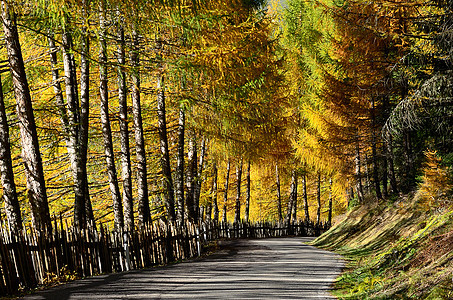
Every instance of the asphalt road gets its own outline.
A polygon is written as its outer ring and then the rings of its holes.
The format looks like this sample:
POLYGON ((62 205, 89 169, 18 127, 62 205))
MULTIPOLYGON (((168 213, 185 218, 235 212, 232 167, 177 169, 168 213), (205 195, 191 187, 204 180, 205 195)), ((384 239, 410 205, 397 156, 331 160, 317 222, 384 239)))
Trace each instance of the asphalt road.
POLYGON ((92 299, 336 299, 328 293, 330 285, 339 274, 344 264, 338 255, 303 244, 312 239, 308 238, 275 238, 271 239, 249 240, 221 241, 220 250, 207 257, 168 266, 93 277, 73 282, 25 297, 25 299, 50 299, 54 300, 79 299, 87 300, 92 299))

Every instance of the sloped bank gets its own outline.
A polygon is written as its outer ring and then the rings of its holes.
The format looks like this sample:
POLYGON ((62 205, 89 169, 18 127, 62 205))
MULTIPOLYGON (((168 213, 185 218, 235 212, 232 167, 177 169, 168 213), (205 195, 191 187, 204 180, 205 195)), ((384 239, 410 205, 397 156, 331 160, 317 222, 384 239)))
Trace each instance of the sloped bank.
POLYGON ((365 204, 352 210, 332 228, 313 242, 315 246, 334 251, 346 257, 349 261, 346 269, 336 282, 334 294, 340 299, 453 299, 453 286, 452 282, 453 266, 453 212, 449 209, 444 208, 434 212, 426 212, 414 198, 410 196, 395 202, 375 203, 365 204))

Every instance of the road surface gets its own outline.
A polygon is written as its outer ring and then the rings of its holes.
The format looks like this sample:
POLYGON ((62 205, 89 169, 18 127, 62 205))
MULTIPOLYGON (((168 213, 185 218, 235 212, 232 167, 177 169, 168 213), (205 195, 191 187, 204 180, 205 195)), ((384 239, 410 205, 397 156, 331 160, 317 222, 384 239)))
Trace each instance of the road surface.
POLYGON ((304 244, 311 238, 280 238, 248 240, 220 241, 220 250, 205 258, 188 261, 168 266, 93 277, 73 282, 25 297, 25 299, 50 299, 55 300, 78 299, 82 300, 99 299, 334 299, 328 292, 330 286, 334 280, 340 273, 344 264, 339 256, 304 244))

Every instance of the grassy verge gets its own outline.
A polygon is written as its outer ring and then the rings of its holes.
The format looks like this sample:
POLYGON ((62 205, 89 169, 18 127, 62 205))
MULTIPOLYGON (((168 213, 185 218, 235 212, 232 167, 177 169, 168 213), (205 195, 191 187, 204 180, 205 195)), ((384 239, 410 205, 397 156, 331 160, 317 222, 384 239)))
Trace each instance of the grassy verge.
POLYGON ((434 212, 425 212, 412 196, 393 203, 366 204, 352 210, 337 225, 313 242, 316 246, 334 251, 343 255, 349 262, 347 268, 336 284, 334 294, 340 299, 453 299, 453 212, 445 209, 434 212))

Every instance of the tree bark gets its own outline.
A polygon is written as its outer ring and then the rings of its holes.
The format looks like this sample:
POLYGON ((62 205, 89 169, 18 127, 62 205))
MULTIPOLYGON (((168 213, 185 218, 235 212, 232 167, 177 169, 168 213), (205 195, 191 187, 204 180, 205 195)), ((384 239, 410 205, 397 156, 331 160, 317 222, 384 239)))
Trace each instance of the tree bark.
POLYGON ((332 223, 332 216, 333 204, 332 187, 332 180, 330 177, 329 182, 329 202, 328 219, 328 226, 330 227, 332 223))
POLYGON ((212 195, 213 215, 213 220, 215 224, 217 224, 219 219, 219 209, 217 200, 218 186, 217 188, 218 174, 217 164, 218 163, 214 162, 213 167, 213 179, 211 195, 212 195))
POLYGON ((202 175, 204 167, 204 162, 206 154, 206 141, 204 137, 203 136, 200 149, 199 160, 199 162, 197 170, 197 177, 195 178, 194 195, 194 203, 195 219, 197 222, 199 218, 200 196, 201 193, 202 175))
POLYGON ((355 167, 356 187, 356 191, 359 203, 363 201, 363 189, 362 180, 361 165, 360 150, 359 143, 357 140, 356 146, 356 150, 355 167))
POLYGON ((182 223, 184 220, 184 159, 184 150, 185 128, 185 113, 183 108, 180 108, 179 112, 178 127, 178 148, 177 165, 175 186, 176 190, 176 199, 178 208, 177 213, 177 220, 182 223))
POLYGON ((412 145, 412 141, 411 132, 407 130, 404 134, 404 142, 405 164, 405 169, 406 173, 405 188, 408 192, 415 183, 415 178, 413 160, 412 145))
POLYGON ((372 149, 373 171, 373 180, 374 182, 376 195, 378 199, 382 199, 382 195, 380 187, 379 172, 378 168, 379 168, 378 162, 377 151, 377 140, 375 130, 376 125, 375 106, 375 102, 373 98, 371 104, 372 123, 371 134, 372 149))
POLYGON ((89 191, 88 173, 87 169, 89 123, 90 87, 90 61, 88 57, 90 50, 90 41, 88 29, 88 11, 89 7, 88 0, 82 0, 82 6, 83 24, 81 32, 81 44, 80 67, 80 124, 79 139, 82 162, 84 185, 85 206, 87 223, 94 225, 94 216, 89 191))
POLYGON ((52 76, 52 84, 55 96, 55 103, 59 111, 60 115, 60 121, 62 124, 65 136, 69 135, 68 129, 69 127, 69 122, 65 103, 64 102, 63 95, 61 87, 58 66, 58 62, 57 55, 58 49, 55 45, 53 34, 49 33, 50 36, 48 40, 49 41, 50 59, 52 71, 51 70, 52 76))
POLYGON ((247 165, 246 184, 246 196, 245 211, 244 220, 247 224, 249 221, 250 204, 251 190, 250 166, 250 160, 248 160, 247 165))
MULTIPOLYGON (((83 170, 79 136, 80 116, 77 84, 75 64, 73 49, 72 36, 70 32, 66 30, 63 34, 63 62, 65 75, 66 103, 68 124, 66 130, 66 144, 71 164, 75 196, 74 205, 74 226, 80 230, 85 227, 86 223, 85 188, 84 183, 86 179, 82 178, 84 174, 83 170)), ((56 57, 52 57, 52 64, 56 65, 56 57)), ((62 114, 62 123, 64 123, 65 116, 62 114)), ((56 92, 56 99, 58 100, 58 95, 56 92)))
POLYGON ((170 221, 174 221, 176 216, 175 216, 174 193, 173 183, 170 164, 168 143, 167 132, 166 113, 165 102, 164 81, 164 77, 160 74, 157 80, 157 92, 158 90, 157 99, 158 127, 159 131, 160 142, 161 156, 161 163, 162 171, 164 178, 164 199, 167 211, 167 214, 170 221))
MULTIPOLYGON (((383 170, 382 173, 382 190, 383 196, 387 198, 388 196, 388 162, 387 155, 384 155, 382 159, 383 170)), ((383 148, 385 149, 385 147, 383 148)), ((385 152, 385 150, 383 151, 385 152)))
POLYGON ((292 217, 292 223, 296 222, 297 220, 298 199, 298 177, 296 172, 294 191, 293 194, 292 217))
POLYGON ((279 222, 282 222, 283 218, 282 213, 281 192, 281 187, 279 173, 278 164, 276 164, 275 167, 276 179, 277 197, 277 210, 278 218, 279 222))
POLYGON ((370 189, 372 185, 371 183, 369 165, 369 158, 367 153, 365 153, 364 161, 365 173, 365 177, 364 179, 365 183, 363 187, 364 188, 364 192, 365 194, 369 194, 370 193, 370 189))
POLYGON ((391 188, 393 193, 398 193, 398 190, 396 178, 394 165, 393 144, 393 138, 391 134, 388 134, 387 139, 386 145, 387 149, 389 167, 390 185, 391 188))
POLYGON ((197 169, 197 147, 195 137, 193 133, 189 136, 188 151, 188 167, 186 179, 187 181, 187 189, 186 202, 188 217, 191 221, 196 221, 196 217, 195 192, 195 185, 197 169))
POLYGON ((16 15, 11 11, 7 1, 1 0, 2 12, 2 17, 5 41, 10 69, 16 100, 16 108, 21 136, 22 150, 22 157, 25 169, 25 173, 27 181, 28 197, 30 202, 32 214, 32 220, 36 230, 48 231, 51 232, 51 223, 45 183, 41 154, 40 155, 37 133, 29 87, 26 75, 16 23, 16 15))
POLYGON ((109 185, 112 197, 114 214, 114 227, 116 231, 120 231, 124 227, 123 211, 121 197, 118 182, 113 149, 112 135, 109 116, 108 87, 107 64, 106 30, 105 27, 105 15, 104 0, 101 0, 100 5, 100 13, 99 17, 100 25, 99 39, 100 49, 99 58, 100 84, 99 88, 100 94, 100 109, 101 121, 107 169, 109 180, 109 185))
POLYGON ((303 190, 304 206, 305 222, 307 222, 307 224, 310 220, 309 211, 308 197, 307 190, 307 177, 305 173, 304 172, 302 179, 303 190))
POLYGON ((2 182, 3 192, 3 197, 9 230, 11 232, 17 233, 23 228, 22 224, 20 206, 17 196, 12 162, 10 145, 9 130, 4 100, 1 76, 0 74, 0 174, 2 182))
POLYGON ((118 8, 117 10, 117 30, 118 34, 117 39, 117 57, 118 65, 117 69, 118 79, 118 90, 119 112, 120 137, 121 151, 121 164, 123 187, 124 222, 126 230, 132 230, 134 226, 133 201, 132 196, 132 177, 130 153, 128 115, 127 97, 126 74, 124 69, 125 67, 125 43, 124 30, 122 24, 124 21, 118 8))
POLYGON ((230 170, 231 164, 230 166, 230 161, 228 158, 226 173, 224 189, 223 209, 222 221, 225 223, 227 220, 227 208, 228 194, 229 182, 230 170))
POLYGON ((141 86, 140 75, 139 41, 137 32, 133 29, 131 43, 132 41, 130 57, 132 67, 131 78, 131 93, 133 113, 133 121, 135 142, 136 154, 137 178, 138 216, 138 224, 139 228, 143 228, 143 226, 151 221, 149 203, 148 192, 147 173, 146 152, 145 147, 143 125, 141 108, 140 89, 141 86))
POLYGON ((316 225, 319 226, 321 221, 321 176, 320 172, 318 172, 317 189, 317 210, 316 225))
POLYGON ((290 192, 287 210, 286 219, 286 224, 291 225, 292 221, 293 211, 295 203, 295 197, 297 197, 297 174, 295 168, 292 172, 291 181, 290 192))
POLYGON ((238 223, 242 220, 240 218, 241 204, 240 199, 241 201, 241 184, 242 172, 243 164, 243 160, 242 157, 239 163, 236 167, 237 188, 235 207, 235 212, 234 223, 238 223))

